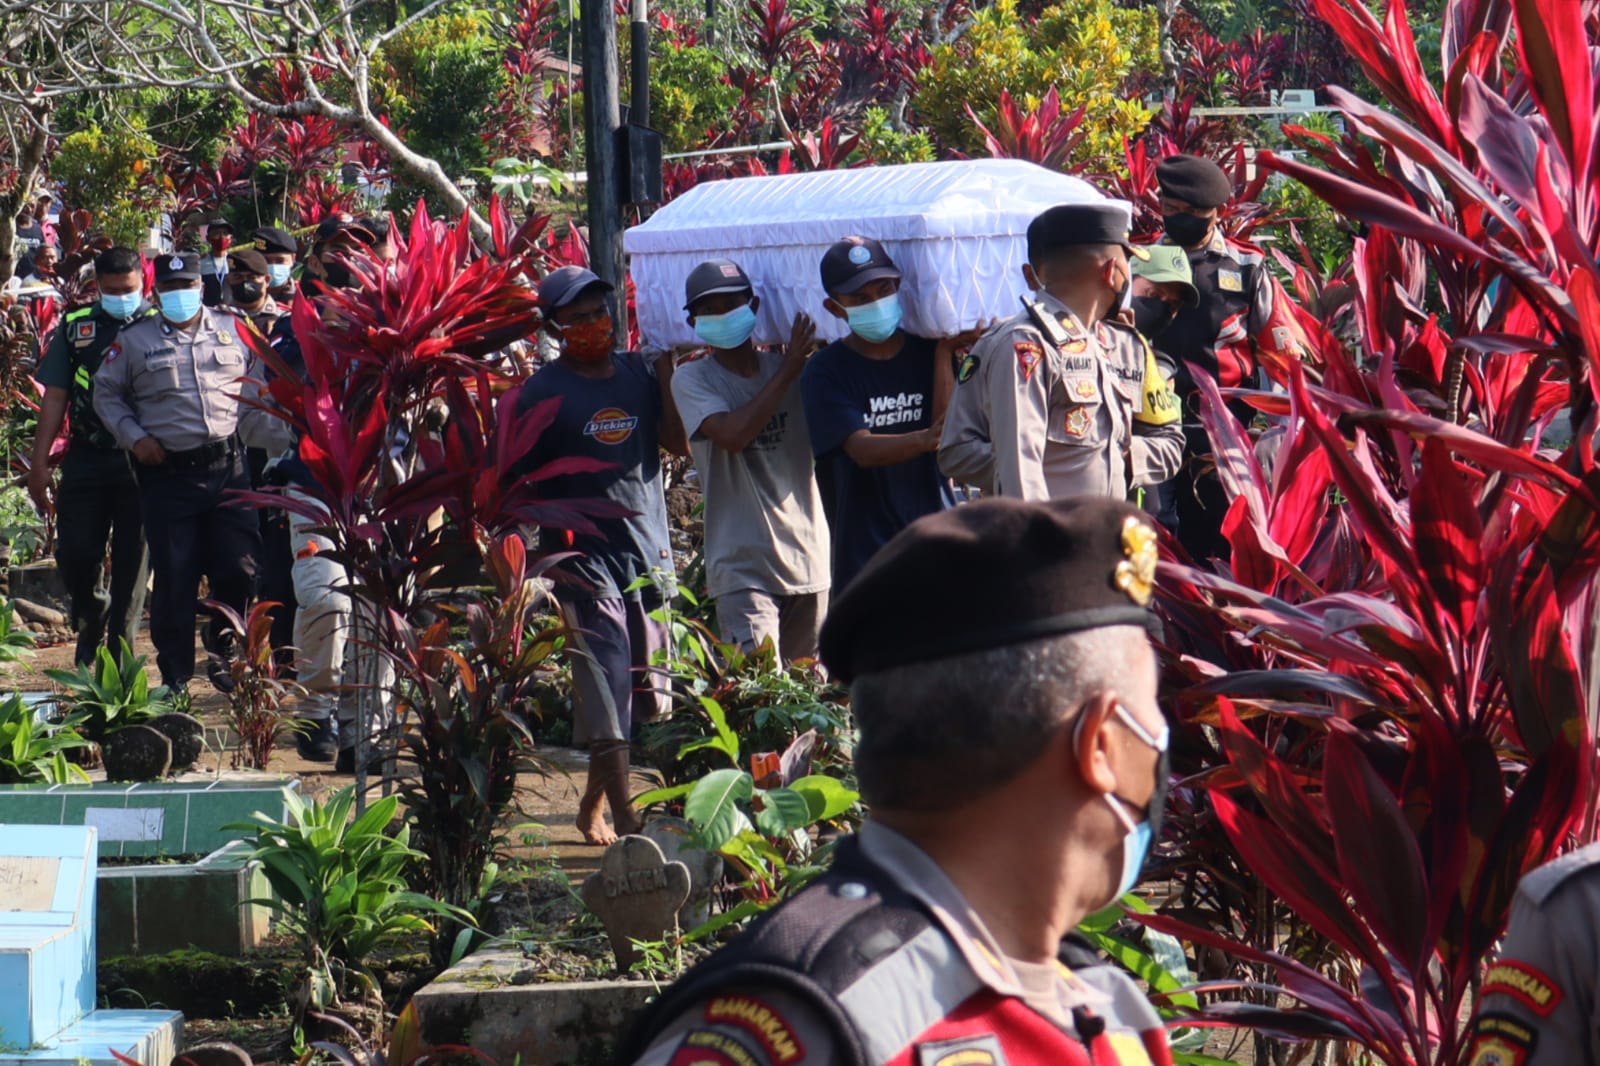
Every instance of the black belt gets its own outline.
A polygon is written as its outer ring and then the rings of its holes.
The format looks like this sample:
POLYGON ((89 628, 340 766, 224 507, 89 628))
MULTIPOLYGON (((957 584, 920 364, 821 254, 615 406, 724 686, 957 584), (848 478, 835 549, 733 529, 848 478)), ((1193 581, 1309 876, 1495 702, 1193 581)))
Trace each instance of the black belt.
POLYGON ((236 438, 231 438, 213 441, 196 448, 182 451, 167 451, 162 465, 170 469, 185 471, 208 469, 232 460, 241 453, 236 438))

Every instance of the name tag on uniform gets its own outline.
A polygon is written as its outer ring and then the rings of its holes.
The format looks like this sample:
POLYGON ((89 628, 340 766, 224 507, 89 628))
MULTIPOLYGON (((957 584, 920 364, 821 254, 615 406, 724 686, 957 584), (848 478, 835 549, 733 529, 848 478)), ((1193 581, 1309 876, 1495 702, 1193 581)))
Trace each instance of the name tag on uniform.
POLYGON ((1224 270, 1220 270, 1218 274, 1218 286, 1222 291, 1238 293, 1242 291, 1242 276, 1239 272, 1224 270))

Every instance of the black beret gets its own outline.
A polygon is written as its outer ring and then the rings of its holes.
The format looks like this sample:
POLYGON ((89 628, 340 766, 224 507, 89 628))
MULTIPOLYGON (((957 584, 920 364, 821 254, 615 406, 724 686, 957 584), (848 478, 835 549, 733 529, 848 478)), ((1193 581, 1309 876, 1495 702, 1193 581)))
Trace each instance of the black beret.
POLYGON ((1031 221, 1026 232, 1027 251, 1030 262, 1037 263, 1040 257, 1062 247, 1077 245, 1119 245, 1138 258, 1148 258, 1148 252, 1130 243, 1131 212, 1126 204, 1108 203, 1058 205, 1047 209, 1031 221))
POLYGON ((1184 154, 1169 156, 1156 166, 1156 174, 1162 195, 1183 201, 1201 209, 1223 207, 1233 198, 1233 185, 1226 173, 1216 162, 1197 156, 1184 154))
POLYGON ((298 241, 283 228, 262 226, 256 229, 253 234, 254 241, 256 248, 264 253, 287 253, 292 255, 298 253, 298 241))
POLYGON ((252 248, 247 247, 239 249, 233 249, 228 252, 227 259, 230 270, 258 274, 266 277, 269 273, 268 264, 263 254, 252 248))
POLYGON ((847 682, 863 674, 1089 629, 1120 625, 1155 626, 1149 605, 1158 555, 1156 530, 1147 513, 1123 501, 1099 497, 1078 497, 1044 503, 993 497, 923 517, 906 528, 881 549, 834 603, 820 631, 820 658, 835 677, 847 682))

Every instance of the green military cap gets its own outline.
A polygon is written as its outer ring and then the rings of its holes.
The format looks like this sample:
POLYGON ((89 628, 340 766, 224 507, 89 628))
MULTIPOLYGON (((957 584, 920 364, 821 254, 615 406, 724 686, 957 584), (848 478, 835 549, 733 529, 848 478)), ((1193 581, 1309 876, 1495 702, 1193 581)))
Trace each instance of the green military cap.
POLYGON ((1150 245, 1144 247, 1149 256, 1145 260, 1134 259, 1131 264, 1133 274, 1153 283, 1175 284, 1183 289, 1185 303, 1191 307, 1199 306, 1199 294, 1194 284, 1191 266, 1185 250, 1174 245, 1150 245))

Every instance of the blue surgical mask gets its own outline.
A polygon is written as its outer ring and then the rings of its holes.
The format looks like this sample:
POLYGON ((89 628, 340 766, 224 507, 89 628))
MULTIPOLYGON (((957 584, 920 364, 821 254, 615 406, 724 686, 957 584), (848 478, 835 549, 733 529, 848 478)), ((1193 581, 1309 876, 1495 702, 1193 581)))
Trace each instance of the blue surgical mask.
POLYGON ((853 332, 869 342, 876 343, 886 340, 893 335, 900 326, 902 314, 898 293, 891 294, 869 304, 846 308, 847 320, 853 332))
POLYGON ((110 317, 125 321, 131 318, 138 310, 142 302, 142 293, 135 292, 124 294, 101 294, 100 301, 102 310, 110 317))
POLYGON ((697 315, 694 322, 694 331, 706 344, 715 349, 728 350, 741 347, 753 334, 757 321, 756 311, 751 305, 745 304, 729 312, 719 315, 697 315))
POLYGON ((161 315, 169 322, 175 324, 183 324, 194 318, 200 312, 202 300, 202 290, 198 288, 187 288, 167 291, 159 293, 161 315))
POLYGON ((1133 733, 1159 753, 1156 771, 1156 782, 1142 822, 1135 822, 1127 810, 1135 809, 1131 803, 1114 794, 1107 794, 1103 797, 1125 829, 1121 845, 1122 867, 1119 885, 1113 898, 1107 905, 1118 901, 1139 883, 1143 866, 1160 828, 1169 785, 1168 754, 1169 733, 1164 725, 1159 733, 1152 733, 1118 702, 1113 711, 1133 733))
POLYGON ((268 263, 268 272, 269 286, 274 289, 281 288, 289 282, 292 268, 290 264, 268 263))

